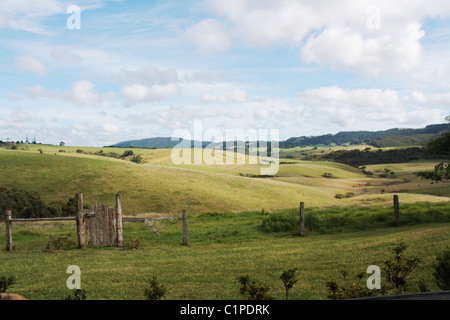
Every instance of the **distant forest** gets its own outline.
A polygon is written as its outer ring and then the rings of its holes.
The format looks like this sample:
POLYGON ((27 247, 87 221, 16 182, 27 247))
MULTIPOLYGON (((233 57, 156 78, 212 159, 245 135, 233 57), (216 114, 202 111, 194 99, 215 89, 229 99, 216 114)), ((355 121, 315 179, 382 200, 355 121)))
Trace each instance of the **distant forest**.
POLYGON ((389 163, 403 163, 411 161, 427 159, 432 160, 439 160, 450 159, 450 155, 438 155, 430 153, 425 148, 413 147, 415 148, 396 149, 384 151, 378 150, 374 152, 369 150, 370 148, 362 151, 360 150, 352 150, 348 151, 344 150, 340 150, 328 153, 329 154, 308 156, 302 159, 304 160, 324 160, 342 163, 356 167, 367 165, 389 163))
POLYGON ((434 125, 430 125, 421 129, 391 129, 383 131, 375 131, 377 132, 364 131, 340 132, 334 135, 330 134, 312 137, 303 137, 291 138, 285 141, 280 142, 280 148, 288 148, 314 146, 322 145, 327 146, 332 145, 355 144, 368 144, 378 148, 406 146, 425 146, 427 142, 431 139, 438 137, 443 133, 450 130, 450 124, 438 124, 434 125))

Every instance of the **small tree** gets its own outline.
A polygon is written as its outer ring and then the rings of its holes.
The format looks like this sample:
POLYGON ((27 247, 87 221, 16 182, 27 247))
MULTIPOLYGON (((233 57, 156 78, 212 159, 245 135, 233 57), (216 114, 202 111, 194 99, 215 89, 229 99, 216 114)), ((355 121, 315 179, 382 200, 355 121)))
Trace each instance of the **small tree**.
POLYGON ((440 289, 443 290, 450 290, 450 249, 447 249, 441 254, 436 257, 437 262, 434 266, 434 270, 433 275, 435 279, 435 282, 440 289))
POLYGON ((148 300, 160 300, 162 299, 166 292, 166 288, 162 285, 161 285, 156 276, 154 276, 149 280, 150 284, 150 288, 145 288, 144 293, 148 300))
POLYGON ((240 293, 244 299, 248 291, 248 285, 250 281, 250 277, 249 275, 245 275, 237 278, 238 281, 241 285, 240 289, 240 293))
POLYGON ((249 275, 245 275, 238 278, 237 279, 241 285, 240 289, 240 293, 242 294, 244 299, 246 298, 250 300, 273 300, 273 298, 268 292, 271 288, 267 284, 260 282, 251 279, 249 275))
POLYGON ((15 282, 15 278, 12 274, 11 276, 0 276, 0 293, 5 293, 8 288, 8 287, 12 286, 15 282))
POLYGON ((288 300, 289 292, 298 281, 296 274, 297 268, 290 268, 292 269, 285 270, 280 277, 284 285, 286 293, 286 300, 288 300))
MULTIPOLYGON (((444 132, 440 137, 435 139, 428 142, 427 146, 427 150, 433 154, 442 155, 450 155, 450 132, 444 132)), ((433 172, 418 172, 417 175, 423 179, 426 179, 434 181, 446 181, 450 180, 450 163, 441 162, 440 164, 436 165, 433 172)), ((450 122, 450 116, 446 117, 446 122, 450 122)))
POLYGON ((83 289, 77 289, 73 291, 73 293, 68 295, 64 300, 75 301, 87 300, 86 299, 86 291, 83 289))
POLYGON ((414 271, 421 260, 417 255, 411 258, 406 258, 403 254, 407 247, 404 243, 401 243, 393 249, 394 256, 391 258, 385 261, 385 265, 384 270, 387 276, 387 281, 392 285, 395 290, 404 291, 407 289, 407 277, 414 271))

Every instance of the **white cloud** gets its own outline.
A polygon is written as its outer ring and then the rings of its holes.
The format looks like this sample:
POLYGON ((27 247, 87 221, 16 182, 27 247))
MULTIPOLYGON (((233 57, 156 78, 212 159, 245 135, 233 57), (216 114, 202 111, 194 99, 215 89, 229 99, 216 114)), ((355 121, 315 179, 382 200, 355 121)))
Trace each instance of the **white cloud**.
POLYGON ((421 48, 420 40, 425 34, 420 28, 420 24, 410 24, 405 27, 404 32, 397 36, 391 35, 386 35, 375 37, 366 37, 362 34, 349 28, 328 28, 318 35, 310 37, 301 51, 301 56, 304 61, 308 63, 316 63, 323 66, 328 66, 334 69, 346 69, 359 72, 374 74, 378 74, 382 72, 400 70, 410 70, 414 67, 418 66, 421 59, 421 48))
POLYGON ((130 83, 148 86, 159 84, 157 85, 166 85, 172 83, 177 83, 179 79, 177 71, 173 69, 163 70, 150 66, 148 66, 141 69, 133 70, 124 68, 119 72, 112 75, 113 80, 119 83, 124 84, 128 84, 130 83))
POLYGON ((47 17, 65 12, 65 8, 62 2, 55 0, 42 0, 38 1, 18 0, 3 0, 0 7, 0 28, 10 27, 17 30, 22 30, 39 34, 49 34, 42 25, 42 20, 47 17))
POLYGON ((377 74, 399 70, 408 71, 418 66, 421 61, 422 46, 421 41, 425 35, 423 25, 426 18, 450 16, 450 2, 446 0, 414 1, 401 0, 378 3, 368 0, 353 1, 349 0, 333 1, 265 0, 258 1, 247 0, 223 1, 219 0, 204 0, 205 7, 218 18, 214 22, 222 26, 221 33, 223 37, 228 36, 240 41, 244 46, 258 47, 277 46, 288 46, 300 49, 303 62, 317 64, 339 70, 348 70, 362 73, 377 74), (374 13, 368 8, 379 8, 379 28, 368 28, 368 21, 373 20, 374 13))
MULTIPOLYGON (((444 111, 441 109, 426 109, 420 105, 430 101, 424 95, 418 92, 414 92, 409 95, 400 95, 397 91, 389 89, 344 89, 336 86, 311 89, 299 93, 299 99, 306 109, 311 111, 317 118, 321 118, 325 121, 344 127, 349 127, 353 131, 357 127, 364 128, 364 124, 375 122, 382 122, 389 127, 393 127, 399 125, 419 125, 442 122, 444 111)), ((448 96, 436 96, 432 99, 448 99, 448 96)))
POLYGON ((126 100, 132 103, 144 102, 160 100, 170 98, 168 97, 176 96, 180 94, 180 89, 175 83, 170 83, 165 85, 154 85, 150 87, 143 85, 139 84, 135 84, 123 87, 121 90, 121 94, 125 97, 126 100))
POLYGON ((79 105, 93 105, 91 106, 99 105, 101 102, 100 96, 96 93, 95 86, 92 82, 85 80, 81 80, 73 84, 72 88, 64 93, 64 98, 74 104, 79 105))
POLYGON ((225 29, 224 25, 218 21, 213 19, 205 19, 198 23, 187 28, 185 32, 186 37, 191 41, 197 46, 200 53, 207 55, 228 50, 231 46, 231 38, 225 29))
POLYGON ((57 91, 51 91, 47 90, 44 86, 40 85, 36 85, 36 86, 25 88, 21 88, 21 91, 25 94, 28 99, 34 100, 38 100, 42 98, 59 98, 61 94, 57 91))
POLYGON ((265 108, 261 108, 263 109, 257 109, 254 113, 254 118, 257 120, 264 120, 269 119, 272 115, 273 113, 269 110, 265 108))
POLYGON ((120 132, 120 130, 116 125, 109 123, 103 123, 102 126, 103 131, 107 133, 116 133, 120 132))
POLYGON ((15 59, 15 66, 21 70, 24 71, 36 74, 36 75, 43 76, 47 74, 48 70, 44 64, 39 60, 33 57, 27 56, 21 56, 15 59))
POLYGON ((235 90, 233 91, 221 94, 216 94, 206 93, 202 95, 202 102, 207 103, 243 103, 247 101, 248 99, 246 92, 243 90, 235 90))
POLYGON ((350 90, 335 86, 327 87, 309 89, 299 94, 299 97, 302 103, 311 106, 323 108, 336 108, 334 107, 351 108, 356 110, 364 111, 379 112, 385 110, 395 111, 402 108, 401 99, 396 91, 389 89, 358 89, 350 90))
POLYGON ((79 64, 82 60, 81 56, 78 54, 73 52, 73 49, 67 46, 56 46, 51 52, 51 56, 55 61, 68 63, 73 64, 79 64))

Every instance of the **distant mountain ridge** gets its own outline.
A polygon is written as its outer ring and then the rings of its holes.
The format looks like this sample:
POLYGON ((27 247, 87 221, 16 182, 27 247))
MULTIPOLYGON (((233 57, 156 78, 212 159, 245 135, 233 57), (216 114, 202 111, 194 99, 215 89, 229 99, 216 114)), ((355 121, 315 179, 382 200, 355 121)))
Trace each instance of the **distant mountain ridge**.
MULTIPOLYGON (((404 129, 395 128, 381 131, 345 131, 335 134, 307 137, 293 137, 279 143, 280 148, 288 148, 325 145, 360 144, 365 143, 377 147, 388 147, 409 146, 413 145, 418 146, 424 146, 429 140, 437 137, 445 132, 450 131, 450 124, 447 123, 443 124, 435 124, 426 126, 425 128, 413 129, 408 128, 404 129)), ((209 141, 204 141, 186 140, 179 138, 173 142, 171 137, 157 137, 144 139, 120 142, 109 147, 126 148, 172 148, 183 142, 183 147, 202 145, 203 149, 213 143, 209 141)))
POLYGON ((168 148, 172 148, 176 146, 181 143, 183 143, 183 147, 188 146, 194 147, 192 146, 202 145, 203 148, 209 145, 211 142, 191 140, 185 140, 181 138, 174 138, 175 142, 171 137, 154 137, 156 138, 150 138, 137 140, 123 141, 108 147, 127 148, 147 148, 151 149, 158 148, 156 149, 168 148))
POLYGON ((327 146, 333 144, 340 145, 348 143, 353 144, 359 144, 364 143, 372 145, 376 147, 390 147, 414 145, 424 145, 432 138, 440 136, 443 132, 450 131, 450 124, 439 124, 429 125, 424 128, 416 129, 400 129, 398 128, 381 131, 354 131, 340 132, 334 135, 330 134, 311 137, 294 137, 280 143, 280 148, 287 148, 311 146, 323 145, 327 146))

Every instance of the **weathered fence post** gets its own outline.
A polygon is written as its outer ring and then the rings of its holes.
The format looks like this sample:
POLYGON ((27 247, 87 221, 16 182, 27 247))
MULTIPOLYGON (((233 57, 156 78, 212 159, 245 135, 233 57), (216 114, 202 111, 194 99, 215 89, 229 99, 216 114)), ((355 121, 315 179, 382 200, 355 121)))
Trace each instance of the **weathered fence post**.
POLYGON ((82 193, 78 193, 77 195, 76 193, 76 215, 77 229, 78 241, 79 249, 85 249, 85 242, 84 227, 83 206, 83 195, 82 193))
POLYGON ((304 237, 304 230, 305 226, 304 219, 304 202, 300 202, 300 236, 304 237))
POLYGON ((188 245, 188 231, 187 226, 188 228, 187 221, 187 214, 186 210, 182 210, 182 215, 183 233, 183 245, 188 245))
POLYGON ((6 242, 7 240, 6 250, 11 252, 12 250, 13 252, 12 233, 12 229, 11 214, 11 210, 7 210, 5 213, 6 234, 6 242))
POLYGON ((121 194, 117 194, 116 197, 116 221, 117 241, 117 246, 119 247, 123 247, 124 243, 123 242, 123 223, 122 216, 123 218, 122 207, 122 199, 121 194))
POLYGON ((395 225, 396 227, 400 226, 399 215, 399 197, 398 195, 394 195, 393 199, 394 203, 394 207, 395 225))

